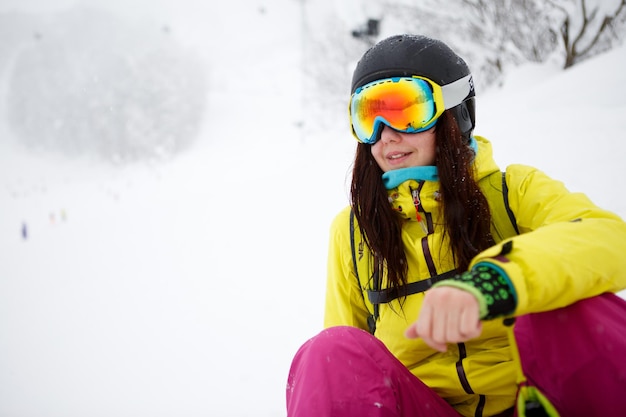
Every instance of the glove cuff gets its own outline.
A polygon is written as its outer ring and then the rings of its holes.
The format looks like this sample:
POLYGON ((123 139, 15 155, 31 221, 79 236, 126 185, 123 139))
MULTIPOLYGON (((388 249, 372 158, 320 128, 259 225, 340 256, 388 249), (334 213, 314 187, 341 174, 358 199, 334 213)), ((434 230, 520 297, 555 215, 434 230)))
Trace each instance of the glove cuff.
POLYGON ((462 289, 471 293, 476 297, 479 303, 480 314, 480 318, 486 320, 508 315, 514 312, 517 302, 515 298, 513 287, 508 277, 504 271, 497 266, 489 263, 484 262, 476 265, 471 270, 439 282, 432 287, 446 286, 450 286, 462 289))

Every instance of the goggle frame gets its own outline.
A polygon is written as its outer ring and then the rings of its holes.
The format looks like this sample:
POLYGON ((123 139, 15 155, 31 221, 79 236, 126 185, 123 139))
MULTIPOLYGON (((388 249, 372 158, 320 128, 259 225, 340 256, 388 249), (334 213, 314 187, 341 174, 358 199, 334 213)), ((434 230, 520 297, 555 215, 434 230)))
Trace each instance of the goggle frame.
POLYGON ((349 118, 353 136, 361 143, 374 144, 378 139, 382 124, 386 125, 399 132, 416 133, 430 129, 435 125, 437 120, 445 110, 455 107, 474 95, 473 77, 469 74, 453 82, 442 86, 427 78, 418 75, 408 76, 389 77, 373 81, 357 88, 351 96, 348 107, 349 118), (403 126, 396 126, 382 115, 374 115, 371 124, 371 131, 360 128, 355 130, 355 120, 358 115, 358 109, 355 111, 355 105, 363 96, 363 92, 374 91, 370 89, 380 85, 397 84, 402 82, 420 80, 424 83, 415 83, 421 93, 426 93, 428 102, 432 101, 434 108, 433 114, 425 121, 404 120, 403 126), (429 89, 424 91, 423 84, 427 85, 429 89), (362 136, 356 131, 361 131, 362 136))

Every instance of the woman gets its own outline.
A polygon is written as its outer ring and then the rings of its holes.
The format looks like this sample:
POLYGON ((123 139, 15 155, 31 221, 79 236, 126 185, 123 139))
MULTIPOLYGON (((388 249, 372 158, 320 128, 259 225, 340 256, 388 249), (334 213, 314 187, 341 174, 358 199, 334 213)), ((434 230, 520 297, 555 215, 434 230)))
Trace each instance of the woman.
POLYGON ((468 65, 442 42, 422 36, 402 35, 384 39, 366 52, 354 70, 350 108, 351 125, 358 142, 351 183, 351 204, 335 218, 331 229, 324 331, 304 344, 294 358, 287 385, 288 416, 513 416, 520 383, 538 388, 537 395, 529 397, 526 388, 517 412, 531 415, 533 406, 564 415, 626 415, 626 378, 625 303, 613 293, 626 288, 626 224, 618 216, 595 206, 585 195, 567 192, 563 184, 530 167, 512 164, 503 174, 492 158, 490 142, 474 134, 474 87, 468 65), (515 338, 510 326, 515 321, 515 338), (518 347, 523 371, 517 359, 518 347))

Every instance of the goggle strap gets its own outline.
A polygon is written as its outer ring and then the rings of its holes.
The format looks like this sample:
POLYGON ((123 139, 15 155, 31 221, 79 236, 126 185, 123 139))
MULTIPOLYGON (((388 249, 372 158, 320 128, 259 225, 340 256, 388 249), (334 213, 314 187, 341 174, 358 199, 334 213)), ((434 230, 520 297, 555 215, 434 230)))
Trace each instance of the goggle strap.
POLYGON ((473 93, 473 82, 471 74, 470 74, 462 78, 451 83, 441 86, 442 93, 445 109, 447 110, 460 104, 473 93))

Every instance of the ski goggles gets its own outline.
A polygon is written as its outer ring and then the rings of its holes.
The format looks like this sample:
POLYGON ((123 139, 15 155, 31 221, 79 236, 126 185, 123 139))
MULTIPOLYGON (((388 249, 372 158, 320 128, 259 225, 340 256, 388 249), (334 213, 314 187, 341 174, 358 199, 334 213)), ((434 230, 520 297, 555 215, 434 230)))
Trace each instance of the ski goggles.
POLYGON ((383 124, 401 132, 415 133, 427 130, 433 127, 438 119, 444 111, 460 104, 466 99, 474 95, 472 75, 468 75, 449 84, 442 86, 424 77, 417 76, 405 77, 394 77, 376 80, 356 89, 350 100, 349 107, 350 122, 353 134, 360 143, 372 144, 377 141, 383 124))

